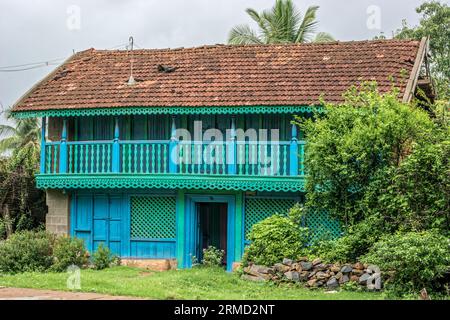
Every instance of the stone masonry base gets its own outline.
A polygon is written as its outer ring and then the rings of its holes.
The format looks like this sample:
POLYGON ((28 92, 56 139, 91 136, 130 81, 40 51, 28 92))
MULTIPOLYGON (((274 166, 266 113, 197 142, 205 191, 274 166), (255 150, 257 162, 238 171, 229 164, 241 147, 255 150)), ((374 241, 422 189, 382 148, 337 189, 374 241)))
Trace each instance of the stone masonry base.
POLYGON ((133 267, 144 268, 149 270, 158 271, 163 271, 172 270, 177 268, 177 260, 175 259, 122 259, 121 261, 122 265, 124 265, 133 267))
POLYGON ((60 235, 69 235, 69 196, 61 191, 59 190, 46 190, 46 201, 48 208, 48 212, 46 216, 46 230, 55 234, 60 235))

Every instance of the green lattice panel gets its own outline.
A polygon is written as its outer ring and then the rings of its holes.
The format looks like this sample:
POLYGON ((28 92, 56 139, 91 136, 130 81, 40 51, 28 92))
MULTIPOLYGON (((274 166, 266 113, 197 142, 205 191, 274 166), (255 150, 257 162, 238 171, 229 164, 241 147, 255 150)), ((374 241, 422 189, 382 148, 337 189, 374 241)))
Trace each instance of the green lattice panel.
POLYGON ((340 227, 339 221, 330 217, 328 211, 323 209, 317 209, 306 213, 304 222, 305 226, 309 228, 311 234, 310 237, 310 242, 322 239, 333 239, 337 238, 341 236, 342 231, 340 227))
POLYGON ((248 239, 248 235, 252 226, 256 223, 276 213, 283 214, 287 214, 288 210, 295 204, 295 200, 291 199, 261 199, 263 198, 253 199, 250 198, 245 200, 245 239, 248 239))
POLYGON ((142 197, 131 197, 131 238, 159 239, 175 238, 176 234, 176 201, 175 197, 162 196, 142 197))

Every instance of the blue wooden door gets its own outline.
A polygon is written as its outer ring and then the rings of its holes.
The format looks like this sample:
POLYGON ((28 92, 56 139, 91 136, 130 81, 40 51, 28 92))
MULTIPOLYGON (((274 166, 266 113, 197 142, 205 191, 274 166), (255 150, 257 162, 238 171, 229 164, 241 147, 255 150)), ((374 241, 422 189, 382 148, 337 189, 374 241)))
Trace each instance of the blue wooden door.
POLYGON ((113 195, 94 195, 93 226, 93 250, 96 251, 101 242, 106 246, 109 247, 113 254, 121 255, 121 216, 122 205, 121 198, 113 195))

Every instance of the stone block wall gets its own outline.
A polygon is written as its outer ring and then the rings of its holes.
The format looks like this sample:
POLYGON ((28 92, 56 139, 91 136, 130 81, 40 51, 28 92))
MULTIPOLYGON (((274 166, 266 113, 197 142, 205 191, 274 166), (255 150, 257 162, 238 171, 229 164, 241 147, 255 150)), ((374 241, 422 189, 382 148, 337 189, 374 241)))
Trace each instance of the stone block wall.
POLYGON ((70 231, 69 224, 70 226, 70 206, 69 195, 64 193, 59 190, 46 190, 46 200, 48 208, 48 212, 46 218, 46 227, 47 231, 51 232, 58 235, 68 235, 70 231))

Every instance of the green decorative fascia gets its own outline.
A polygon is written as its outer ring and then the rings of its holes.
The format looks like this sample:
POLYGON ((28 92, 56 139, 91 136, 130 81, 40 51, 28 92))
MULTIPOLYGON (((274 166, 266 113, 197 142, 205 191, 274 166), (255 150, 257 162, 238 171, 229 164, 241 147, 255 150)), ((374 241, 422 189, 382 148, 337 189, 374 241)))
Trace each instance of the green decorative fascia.
POLYGON ((265 114, 276 113, 303 113, 322 112, 325 110, 320 106, 214 106, 212 107, 130 107, 124 108, 120 107, 100 108, 69 109, 53 110, 21 111, 12 112, 13 116, 17 118, 59 117, 84 116, 117 115, 136 115, 159 114, 170 114, 174 115, 193 114, 256 114, 261 113, 265 114))
POLYGON ((47 189, 134 189, 151 188, 174 189, 228 190, 241 191, 274 191, 291 192, 304 191, 304 177, 300 176, 296 177, 279 177, 245 176, 215 175, 195 175, 173 174, 136 174, 132 175, 122 174, 60 174, 56 175, 48 174, 39 174, 36 178, 38 188, 47 189))

